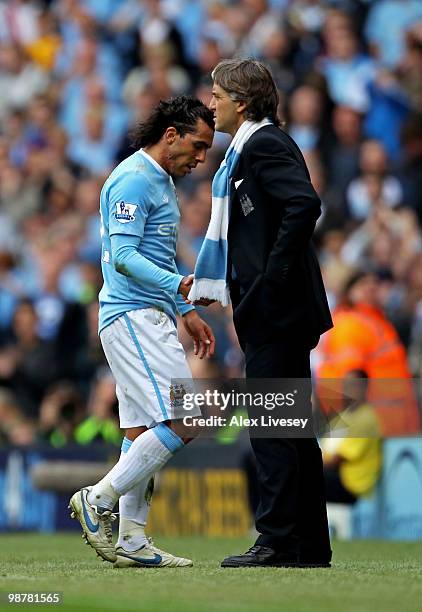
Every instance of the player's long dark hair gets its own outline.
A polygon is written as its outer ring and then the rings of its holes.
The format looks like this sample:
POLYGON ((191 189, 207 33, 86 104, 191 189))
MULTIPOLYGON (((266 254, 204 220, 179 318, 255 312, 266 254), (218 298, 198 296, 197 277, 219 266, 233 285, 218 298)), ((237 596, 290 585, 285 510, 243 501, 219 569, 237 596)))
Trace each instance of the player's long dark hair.
POLYGON ((214 124, 213 113, 199 100, 190 96, 182 95, 160 102, 153 110, 147 120, 139 124, 131 133, 131 142, 133 147, 138 148, 150 146, 156 144, 161 138, 168 127, 174 127, 182 137, 188 132, 193 132, 198 120, 201 119, 214 131, 214 124))

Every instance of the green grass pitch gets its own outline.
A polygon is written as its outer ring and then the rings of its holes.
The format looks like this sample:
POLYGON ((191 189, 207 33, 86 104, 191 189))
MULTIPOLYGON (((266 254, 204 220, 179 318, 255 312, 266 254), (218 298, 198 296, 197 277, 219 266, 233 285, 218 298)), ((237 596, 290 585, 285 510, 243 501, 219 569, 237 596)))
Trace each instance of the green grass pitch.
POLYGON ((83 545, 82 539, 76 535, 50 535, 19 534, 0 536, 0 590, 3 594, 8 591, 62 591, 63 603, 58 606, 0 604, 0 609, 51 610, 101 610, 163 612, 207 612, 211 611, 234 612, 372 612, 379 610, 386 612, 419 612, 422 608, 422 543, 401 543, 362 541, 334 543, 334 559, 332 569, 221 569, 218 564, 224 556, 246 550, 250 544, 250 539, 206 539, 198 537, 157 538, 157 545, 174 553, 192 557, 195 564, 193 568, 177 569, 128 569, 114 570, 111 565, 98 559, 92 549, 83 545))

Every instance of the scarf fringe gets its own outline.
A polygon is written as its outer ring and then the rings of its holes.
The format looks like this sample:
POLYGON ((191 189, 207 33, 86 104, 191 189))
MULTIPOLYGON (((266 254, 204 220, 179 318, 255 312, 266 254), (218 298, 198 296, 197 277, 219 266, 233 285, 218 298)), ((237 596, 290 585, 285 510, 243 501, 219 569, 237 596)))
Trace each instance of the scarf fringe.
POLYGON ((204 298, 218 301, 224 307, 230 303, 230 298, 228 286, 225 280, 219 279, 220 280, 206 279, 195 279, 189 293, 188 298, 190 301, 194 302, 202 298, 204 298))

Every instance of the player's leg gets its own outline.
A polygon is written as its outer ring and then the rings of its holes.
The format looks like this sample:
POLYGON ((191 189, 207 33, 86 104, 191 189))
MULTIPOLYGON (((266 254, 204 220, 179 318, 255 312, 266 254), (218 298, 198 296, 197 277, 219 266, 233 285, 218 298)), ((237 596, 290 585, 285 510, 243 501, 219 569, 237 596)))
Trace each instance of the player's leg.
MULTIPOLYGON (((80 522, 87 540, 100 556, 109 561, 115 561, 116 557, 111 539, 111 523, 112 511, 117 501, 127 494, 137 495, 134 489, 138 489, 138 495, 141 501, 150 480, 156 472, 160 470, 175 452, 184 447, 183 442, 165 423, 161 423, 146 431, 135 439, 128 451, 102 480, 92 487, 87 487, 76 493, 71 499, 70 505, 74 515, 80 522)), ((144 565, 153 563, 158 566, 170 565, 174 566, 191 565, 191 560, 175 557, 161 550, 158 554, 147 549, 144 565)), ((131 559, 117 566, 128 566, 130 561, 136 561, 132 565, 140 565, 141 556, 137 555, 137 559, 131 559)), ((146 548, 150 549, 154 546, 150 542, 146 548)), ((142 514, 142 508, 137 510, 142 514)))
MULTIPOLYGON (((105 541, 99 546, 99 535, 91 530, 92 523, 97 532, 96 522, 112 510, 118 499, 144 482, 146 486, 150 478, 165 465, 174 453, 184 447, 185 443, 172 429, 170 421, 164 418, 172 415, 170 403, 170 382, 169 373, 173 371, 176 377, 186 378, 190 376, 183 350, 176 339, 177 347, 174 341, 175 328, 170 319, 147 311, 137 311, 116 321, 102 333, 101 338, 106 355, 124 399, 119 398, 119 409, 121 428, 131 429, 147 422, 151 427, 134 439, 128 451, 106 476, 90 490, 85 493, 81 512, 76 513, 89 542, 101 556, 110 560, 110 555, 104 555, 105 541), (95 521, 83 519, 91 512, 95 512, 99 518, 95 521), (142 337, 142 348, 137 337, 142 337)), ((146 565, 191 565, 190 561, 160 551, 144 561, 146 565)))
MULTIPOLYGON (((150 543, 145 531, 154 489, 154 475, 150 478, 145 478, 137 485, 131 489, 119 499, 119 534, 116 548, 123 548, 129 552, 135 551, 150 543)), ((122 443, 121 459, 124 459, 125 455, 129 449, 134 439, 146 431, 145 427, 128 428, 122 443)))
MULTIPOLYGON (((150 376, 154 378, 155 401, 150 402, 147 413, 157 425, 150 429, 157 438, 156 451, 159 455, 159 442, 172 453, 182 449, 189 439, 178 435, 173 417, 176 417, 171 398, 171 389, 172 377, 182 379, 191 378, 191 374, 186 362, 184 351, 177 339, 177 333, 173 323, 167 316, 157 312, 144 312, 145 317, 130 316, 128 321, 130 330, 135 340, 134 344, 138 344, 137 337, 141 338, 142 360, 146 362, 150 371, 150 376), (151 338, 145 333, 147 329, 151 332, 151 338), (146 324, 152 321, 153 326, 146 324), (169 420, 162 420, 169 416, 169 420)), ((143 481, 143 487, 134 486, 127 494, 120 498, 120 513, 124 512, 126 516, 121 529, 117 548, 118 558, 115 567, 124 567, 146 564, 156 564, 160 566, 187 566, 193 564, 190 560, 173 556, 155 547, 151 540, 145 536, 144 529, 149 509, 150 491, 147 482, 143 481), (149 542, 135 550, 136 542, 141 542, 145 538, 149 542)), ((126 485, 125 479, 130 475, 130 465, 126 464, 125 469, 113 480, 112 485, 119 491, 123 491, 122 487, 126 485)), ((143 454, 145 447, 145 433, 133 441, 127 456, 137 457, 133 453, 138 449, 143 454)), ((127 429, 127 437, 133 437, 127 429)))
POLYGON ((132 552, 138 550, 142 547, 148 545, 149 540, 145 532, 154 488, 154 475, 150 479, 143 481, 125 494, 119 500, 119 533, 116 548, 122 548, 128 552, 132 552))
MULTIPOLYGON (((111 524, 115 517, 112 511, 116 502, 115 494, 107 495, 107 487, 110 483, 110 479, 126 457, 122 452, 119 461, 97 485, 85 487, 73 495, 70 501, 71 516, 80 522, 86 543, 91 545, 100 557, 113 563, 116 559, 115 549, 112 539, 112 528, 111 524), (101 496, 97 496, 92 490, 99 486, 103 490, 101 496)), ((101 340, 104 351, 116 381, 116 390, 119 403, 119 414, 121 427, 125 427, 125 423, 122 424, 122 419, 131 424, 130 437, 134 438, 147 430, 144 424, 144 417, 132 409, 118 383, 125 384, 124 372, 119 366, 121 355, 116 353, 114 349, 119 343, 114 342, 122 332, 122 326, 118 319, 101 332, 101 340)))
MULTIPOLYGON (((116 548, 122 548, 129 552, 137 551, 143 546, 149 546, 151 539, 146 535, 145 530, 151 505, 152 497, 154 490, 154 476, 143 480, 119 499, 119 536, 116 544, 116 548)), ((126 453, 130 447, 134 439, 143 432, 137 428, 127 429, 122 445, 122 454, 126 453)))
MULTIPOLYGON (((131 550, 136 550, 149 542, 145 533, 145 528, 150 507, 154 484, 154 475, 153 477, 144 479, 119 499, 119 535, 116 547, 124 545, 131 550)), ((91 490, 87 497, 87 501, 95 506, 97 501, 101 501, 101 492, 104 487, 108 487, 111 479, 116 471, 115 465, 106 476, 96 485, 91 490), (100 495, 96 500, 96 491, 100 491, 100 495)), ((126 454, 130 447, 134 439, 146 431, 147 427, 137 427, 126 430, 126 434, 122 442, 121 452, 119 463, 123 465, 126 454)))
MULTIPOLYGON (((149 542, 145 533, 145 529, 150 508, 152 495, 154 488, 154 475, 149 479, 144 479, 119 499, 119 534, 116 548, 124 546, 129 550, 136 550, 149 542)), ((134 440, 147 429, 143 428, 132 428, 126 430, 126 434, 122 444, 122 457, 126 454, 134 440)))
MULTIPOLYGON (((121 549, 128 553, 134 553, 145 547, 150 548, 150 541, 145 533, 145 529, 150 508, 154 485, 154 475, 151 478, 142 480, 141 482, 119 498, 119 534, 115 549, 121 549)), ((125 456, 131 445, 133 440, 146 430, 146 428, 134 428, 126 430, 126 435, 122 442, 121 461, 123 461, 125 456)))
MULTIPOLYGON (((117 558, 114 564, 115 568, 152 566, 157 567, 185 567, 193 565, 191 560, 173 555, 156 547, 152 539, 145 534, 145 530, 149 513, 154 486, 154 475, 149 479, 145 479, 135 486, 119 499, 119 512, 120 516, 119 537, 116 546, 116 552, 117 558)), ((125 442, 129 442, 127 437, 125 442)))
POLYGON ((112 510, 121 496, 125 494, 143 481, 149 479, 164 466, 173 455, 185 446, 184 442, 177 435, 166 423, 161 422, 143 433, 134 440, 125 455, 100 482, 95 485, 90 492, 88 500, 91 505, 112 510))

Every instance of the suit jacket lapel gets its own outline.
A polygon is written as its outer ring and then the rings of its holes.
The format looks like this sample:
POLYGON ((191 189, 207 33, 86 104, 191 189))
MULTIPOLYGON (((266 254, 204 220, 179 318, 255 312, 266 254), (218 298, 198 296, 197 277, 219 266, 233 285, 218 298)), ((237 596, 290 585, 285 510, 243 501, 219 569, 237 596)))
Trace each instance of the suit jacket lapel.
POLYGON ((236 198, 236 192, 235 182, 243 178, 241 170, 242 164, 242 156, 240 154, 235 174, 230 180, 229 203, 230 208, 229 211, 229 226, 230 222, 233 212, 234 206, 238 205, 238 198, 236 198))

